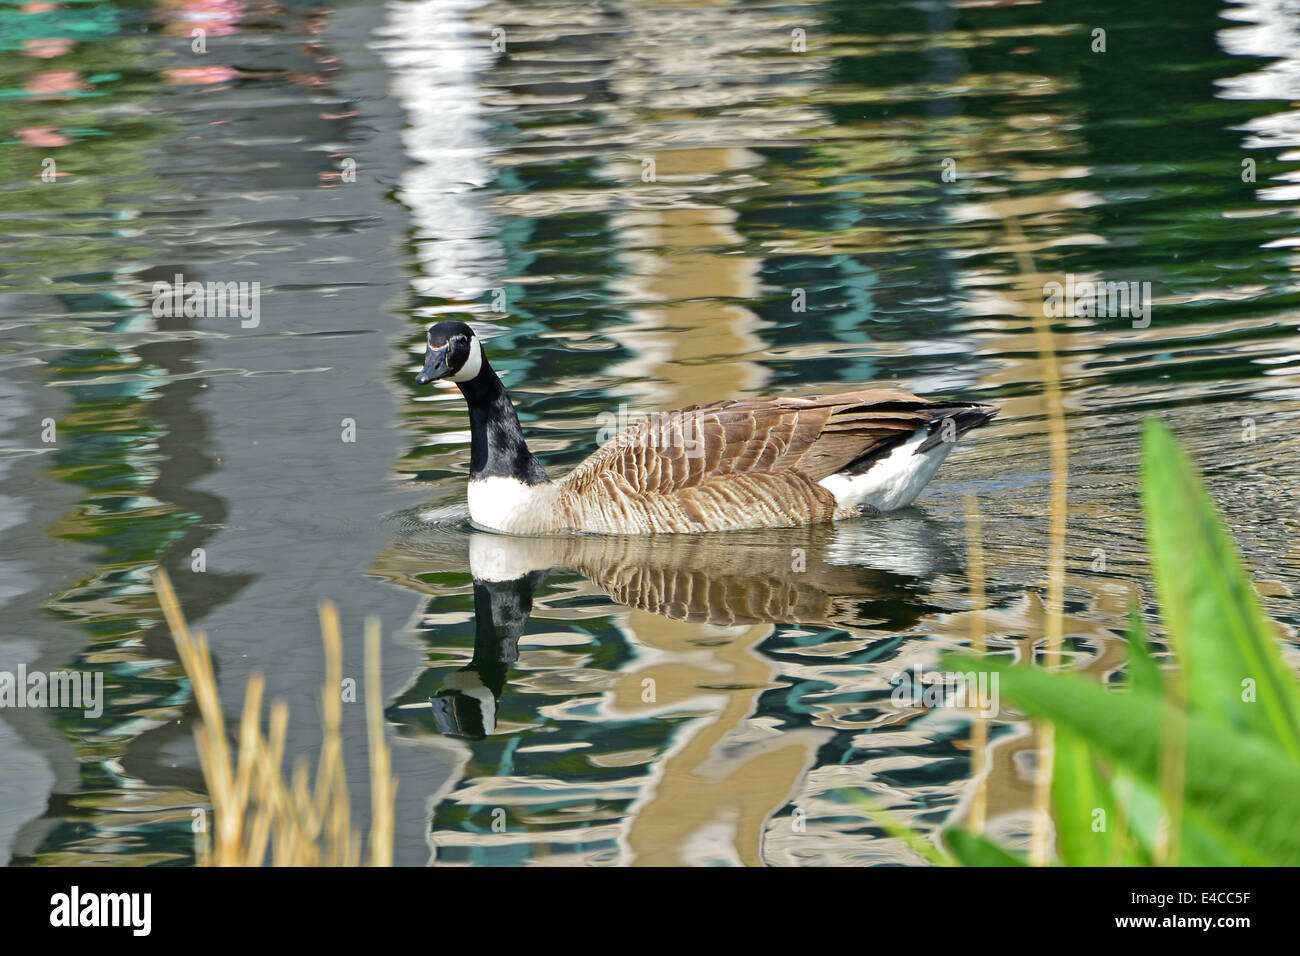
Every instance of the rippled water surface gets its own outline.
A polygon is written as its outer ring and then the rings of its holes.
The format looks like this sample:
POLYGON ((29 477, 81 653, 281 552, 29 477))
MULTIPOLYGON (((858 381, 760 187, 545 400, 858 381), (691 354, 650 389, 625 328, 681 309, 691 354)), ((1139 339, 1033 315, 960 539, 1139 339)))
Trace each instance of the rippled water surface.
MULTIPOLYGON (((1042 637, 1049 477, 1040 361, 1031 318, 1049 281, 1151 282, 1150 319, 1074 316, 1055 325, 1071 436, 1066 643, 1080 668, 1108 680, 1122 667, 1124 617, 1135 600, 1151 610, 1135 473, 1142 418, 1164 417, 1199 458, 1277 619, 1296 626, 1300 259, 1300 15, 1290 3, 1008 3, 472 2, 0 2, 0 670, 83 670, 105 675, 104 714, 8 709, 0 714, 0 858, 16 864, 193 862, 193 810, 209 805, 193 746, 194 706, 148 579, 166 567, 192 620, 210 636, 227 715, 237 718, 247 677, 258 670, 291 708, 290 754, 316 755, 317 696, 324 670, 314 603, 332 596, 344 617, 347 672, 360 676, 362 618, 384 623, 385 703, 398 778, 397 861, 404 864, 919 863, 853 802, 862 792, 924 831, 964 817, 978 792, 995 833, 1016 842, 1028 829, 1035 751, 1028 724, 1002 710, 979 745, 967 712, 897 704, 890 681, 967 642, 972 628, 967 501, 979 506, 991 646, 1027 656, 1042 637), (619 416, 742 395, 817 393, 869 382, 1002 405, 1002 416, 964 441, 911 510, 834 527, 672 539, 511 539, 472 530, 464 513, 468 423, 457 393, 413 384, 425 324, 446 316, 475 322, 517 403, 531 447, 557 475, 593 451, 601 427, 619 416), (261 283, 260 320, 154 315, 152 288, 175 277, 261 283)), ((346 754, 359 815, 368 807, 364 715, 344 707, 346 754)))

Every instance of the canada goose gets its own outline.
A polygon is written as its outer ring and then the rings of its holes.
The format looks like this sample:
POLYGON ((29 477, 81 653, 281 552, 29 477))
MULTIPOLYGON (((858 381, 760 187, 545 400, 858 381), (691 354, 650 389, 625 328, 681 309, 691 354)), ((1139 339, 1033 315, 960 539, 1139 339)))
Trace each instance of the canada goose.
POLYGON ((961 434, 994 418, 997 406, 959 402, 931 402, 905 392, 867 389, 814 398, 781 397, 729 400, 662 413, 610 440, 559 482, 553 482, 526 446, 515 409, 470 325, 446 320, 428 328, 425 360, 417 385, 444 378, 456 383, 467 402, 472 433, 468 506, 475 524, 502 532, 528 534, 567 531, 602 533, 694 532, 802 525, 893 510, 908 505, 927 483, 961 434))

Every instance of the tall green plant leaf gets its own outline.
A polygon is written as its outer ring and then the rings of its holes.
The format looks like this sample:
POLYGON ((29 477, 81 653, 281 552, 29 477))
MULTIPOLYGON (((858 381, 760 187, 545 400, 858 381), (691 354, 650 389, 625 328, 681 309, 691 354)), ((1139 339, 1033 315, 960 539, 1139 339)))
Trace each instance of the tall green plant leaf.
MULTIPOLYGON (((1189 714, 1186 720, 1187 740, 1184 770, 1185 805, 1201 820, 1212 821, 1222 833, 1231 833, 1250 859, 1282 865, 1300 865, 1300 808, 1295 799, 1300 790, 1300 767, 1290 762, 1280 748, 1266 739, 1224 729, 1205 718, 1189 714)), ((1093 749, 1149 785, 1157 786, 1166 704, 1160 697, 1131 690, 1119 693, 1072 675, 1047 672, 994 659, 975 660, 966 657, 945 659, 944 667, 962 671, 983 669, 999 675, 1000 690, 1033 716, 1046 719, 1086 740, 1093 749)))
POLYGON ((1061 862, 1068 866, 1141 865, 1143 860, 1127 828, 1126 815, 1113 798, 1109 781, 1102 775, 1093 751, 1086 741, 1070 731, 1058 727, 1055 734, 1052 791, 1057 848, 1061 862))
MULTIPOLYGON (((1222 866, 1267 865, 1270 860, 1242 842, 1231 830, 1218 821, 1209 818, 1198 808, 1184 805, 1178 858, 1169 862, 1182 866, 1222 866)), ((1116 802, 1127 807, 1130 831, 1140 847, 1144 865, 1152 865, 1158 831, 1165 808, 1156 786, 1137 779, 1130 773, 1117 773, 1112 782, 1116 802)))
POLYGON ((1280 656, 1273 625, 1264 614, 1237 551, 1195 469, 1166 426, 1150 419, 1144 430, 1143 503, 1162 616, 1178 656, 1189 710, 1225 728, 1256 733, 1275 742, 1294 763, 1300 764, 1300 687, 1280 656), (1246 699, 1252 681, 1255 700, 1246 699))
POLYGON ((947 849, 962 866, 1001 867, 1026 866, 1025 860, 1010 853, 984 837, 976 835, 964 829, 953 829, 944 832, 944 839, 947 849))
POLYGON ((1134 609, 1130 616, 1130 625, 1127 636, 1129 656, 1129 684, 1135 690, 1155 695, 1164 694, 1164 680, 1151 652, 1151 644, 1139 611, 1134 609))

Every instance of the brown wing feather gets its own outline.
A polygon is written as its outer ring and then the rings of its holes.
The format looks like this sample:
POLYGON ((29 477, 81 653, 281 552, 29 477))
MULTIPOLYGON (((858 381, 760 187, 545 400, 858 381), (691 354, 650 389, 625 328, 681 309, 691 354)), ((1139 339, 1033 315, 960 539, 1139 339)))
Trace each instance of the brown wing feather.
POLYGON ((673 494, 729 476, 798 472, 816 482, 868 453, 911 433, 930 419, 927 401, 909 393, 879 389, 866 389, 821 397, 731 400, 659 414, 612 439, 576 468, 564 481, 576 491, 611 479, 628 493, 673 494))

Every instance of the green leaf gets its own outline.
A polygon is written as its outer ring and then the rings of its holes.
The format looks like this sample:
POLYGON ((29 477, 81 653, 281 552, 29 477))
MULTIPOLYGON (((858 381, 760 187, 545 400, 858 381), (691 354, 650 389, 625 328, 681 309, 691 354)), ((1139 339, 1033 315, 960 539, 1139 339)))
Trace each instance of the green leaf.
POLYGON ((1148 535, 1163 619, 1178 656, 1189 710, 1224 728, 1256 733, 1274 741, 1294 764, 1300 764, 1300 688, 1280 655, 1273 625, 1264 614, 1237 551, 1195 469, 1166 426, 1150 419, 1144 429, 1143 499, 1148 535), (1244 681, 1254 681, 1256 701, 1243 700, 1244 681))
MULTIPOLYGON (((1121 770, 1114 773, 1109 785, 1113 801, 1136 842, 1135 854, 1138 859, 1134 865, 1153 865, 1157 830, 1169 810, 1160 796, 1156 787, 1135 779, 1131 774, 1121 770)), ((1227 866, 1264 863, 1229 832, 1218 826, 1195 809, 1182 807, 1182 827, 1177 864, 1185 866, 1227 866)), ((1129 687, 1156 696, 1164 696, 1166 689, 1164 679, 1151 653, 1151 644, 1139 611, 1135 609, 1130 616, 1129 643, 1129 687)))
MULTIPOLYGON (((1300 865, 1300 808, 1294 796, 1300 792, 1300 768, 1289 761, 1279 747, 1266 739, 1224 729, 1206 718, 1190 714, 1185 718, 1186 746, 1183 772, 1185 806, 1226 834, 1230 832, 1251 860, 1266 860, 1279 865, 1300 865)), ((1159 757, 1169 707, 1160 697, 1131 690, 1119 693, 1072 675, 1052 673, 989 658, 982 660, 946 657, 944 667, 964 671, 983 669, 998 674, 1000 690, 1033 716, 1053 721, 1058 728, 1077 735, 1112 762, 1129 769, 1138 779, 1153 786, 1158 785, 1159 757)))
POLYGON ((1068 866, 1101 866, 1122 864, 1137 865, 1139 861, 1124 823, 1124 817, 1112 796, 1109 782, 1102 776, 1091 748, 1077 735, 1058 727, 1055 732, 1052 789, 1057 848, 1062 863, 1068 866))
POLYGON ((1013 855, 986 838, 973 834, 967 830, 954 828, 944 832, 944 840, 950 853, 964 866, 991 866, 995 867, 1026 866, 1026 861, 1013 855))
POLYGON ((1139 611, 1134 609, 1130 616, 1130 626, 1127 638, 1129 650, 1129 669, 1130 687, 1137 691, 1158 695, 1164 693, 1164 680, 1151 652, 1150 641, 1139 611))
MULTIPOLYGON (((1207 817, 1196 808, 1184 805, 1179 857, 1173 863, 1182 866, 1222 866, 1267 865, 1268 861, 1243 843, 1229 830, 1207 817)), ((1131 774, 1118 774, 1112 783, 1116 802, 1127 808, 1130 829, 1141 848, 1148 865, 1154 856, 1157 831, 1165 808, 1156 786, 1136 779, 1131 774)))
POLYGON ((1116 826, 1122 829, 1122 840, 1112 845, 1112 858, 1108 861, 1108 865, 1140 866, 1148 867, 1153 865, 1153 841, 1162 808, 1155 787, 1142 784, 1124 767, 1113 767, 1108 782, 1109 793, 1116 815, 1116 826))

